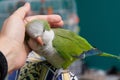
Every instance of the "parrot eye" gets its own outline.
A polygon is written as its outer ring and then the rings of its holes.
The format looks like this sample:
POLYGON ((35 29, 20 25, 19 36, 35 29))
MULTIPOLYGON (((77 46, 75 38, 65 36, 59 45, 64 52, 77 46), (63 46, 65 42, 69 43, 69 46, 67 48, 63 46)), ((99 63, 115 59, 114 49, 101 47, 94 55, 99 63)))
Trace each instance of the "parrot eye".
POLYGON ((45 28, 44 27, 43 32, 45 32, 45 28))
POLYGON ((45 42, 43 45, 44 46, 46 46, 45 42))

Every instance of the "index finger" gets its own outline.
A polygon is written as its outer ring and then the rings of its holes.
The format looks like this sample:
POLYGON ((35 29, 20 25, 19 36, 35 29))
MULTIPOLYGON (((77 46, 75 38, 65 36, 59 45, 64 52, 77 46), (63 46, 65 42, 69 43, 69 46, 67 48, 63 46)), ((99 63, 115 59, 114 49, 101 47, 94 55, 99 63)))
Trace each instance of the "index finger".
POLYGON ((54 27, 55 26, 63 26, 63 24, 64 24, 62 19, 61 16, 53 14, 54 15, 38 15, 26 17, 25 20, 26 24, 28 22, 32 22, 30 21, 38 19, 41 20, 47 20, 50 24, 50 25, 54 27))

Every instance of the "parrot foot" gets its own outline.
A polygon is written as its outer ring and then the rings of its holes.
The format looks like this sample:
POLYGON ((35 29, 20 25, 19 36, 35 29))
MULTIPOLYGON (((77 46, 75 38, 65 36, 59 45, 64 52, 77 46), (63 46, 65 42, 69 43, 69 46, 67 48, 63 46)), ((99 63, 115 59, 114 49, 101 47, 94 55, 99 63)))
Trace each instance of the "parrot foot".
POLYGON ((52 80, 56 80, 58 76, 62 74, 63 73, 68 73, 70 71, 66 69, 67 70, 63 70, 62 68, 57 70, 56 71, 54 77, 54 79, 52 80))

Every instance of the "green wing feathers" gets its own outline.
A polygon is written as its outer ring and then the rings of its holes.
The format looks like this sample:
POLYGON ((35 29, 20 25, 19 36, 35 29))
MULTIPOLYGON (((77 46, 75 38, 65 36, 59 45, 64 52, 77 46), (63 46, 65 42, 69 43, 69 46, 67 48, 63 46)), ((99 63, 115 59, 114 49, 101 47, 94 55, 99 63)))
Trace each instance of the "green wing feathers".
POLYGON ((64 67, 68 66, 69 65, 75 60, 77 59, 72 56, 78 56, 83 53, 83 52, 92 49, 90 48, 94 48, 83 38, 68 30, 67 31, 63 29, 58 28, 60 29, 58 29, 53 29, 53 30, 55 33, 55 37, 53 41, 53 47, 55 47, 55 48, 58 52, 61 57, 64 58, 65 62, 66 61, 64 65, 64 67), (61 44, 63 45, 60 45, 61 44))

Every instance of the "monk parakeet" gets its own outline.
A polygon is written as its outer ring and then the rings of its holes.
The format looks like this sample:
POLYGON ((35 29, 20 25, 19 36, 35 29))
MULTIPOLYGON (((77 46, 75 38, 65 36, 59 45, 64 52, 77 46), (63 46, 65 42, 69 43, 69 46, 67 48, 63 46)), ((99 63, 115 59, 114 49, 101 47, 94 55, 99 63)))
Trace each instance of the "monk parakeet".
POLYGON ((50 28, 50 26, 48 22, 44 20, 34 20, 30 22, 26 25, 26 31, 29 37, 28 43, 30 47, 30 48, 40 55, 45 57, 47 61, 53 65, 53 66, 57 68, 61 68, 65 69, 69 67, 75 60, 79 59, 83 59, 88 56, 96 55, 100 56, 111 57, 115 58, 120 59, 119 57, 111 54, 106 53, 101 51, 96 48, 94 48, 91 44, 90 45, 86 39, 78 35, 71 31, 60 28, 50 28))

